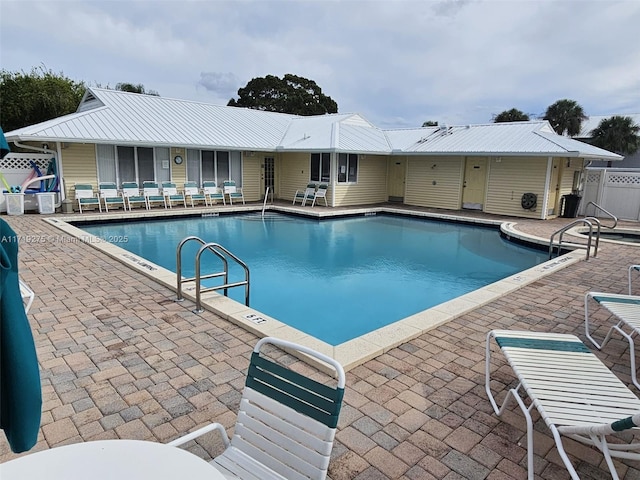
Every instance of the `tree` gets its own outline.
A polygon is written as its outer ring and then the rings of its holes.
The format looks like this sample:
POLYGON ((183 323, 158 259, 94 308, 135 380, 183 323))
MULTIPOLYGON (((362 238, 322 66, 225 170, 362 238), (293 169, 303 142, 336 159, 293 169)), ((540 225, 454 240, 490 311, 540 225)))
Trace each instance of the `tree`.
POLYGON ((145 91, 145 86, 141 84, 121 83, 117 83, 115 89, 116 90, 133 93, 151 95, 155 96, 159 96, 158 92, 153 90, 145 91))
POLYGON ((4 131, 8 132, 26 126, 31 125, 74 112, 77 108, 87 87, 83 82, 77 82, 66 77, 62 73, 56 74, 42 67, 34 67, 30 73, 20 72, 10 72, 3 69, 0 73, 0 123, 4 131))
POLYGON ((512 109, 504 111, 494 116, 493 123, 515 122, 522 121, 530 121, 530 116, 515 108, 512 109))
POLYGON ((238 100, 232 99, 228 102, 228 106, 243 107, 260 110, 309 116, 310 115, 320 115, 330 113, 337 113, 338 109, 337 103, 328 96, 324 95, 320 87, 312 80, 286 73, 283 78, 271 75, 253 78, 245 87, 238 90, 238 100))
POLYGON ((549 121, 553 129, 560 135, 564 135, 565 133, 569 136, 574 136, 578 135, 581 129, 582 122, 588 118, 583 109, 576 101, 567 99, 562 99, 549 106, 547 109, 543 119, 549 121))
POLYGON ((612 152, 624 155, 629 155, 634 153, 640 149, 640 125, 634 124, 633 117, 623 116, 611 116, 613 117, 603 119, 595 129, 591 133, 591 143, 596 146, 612 152))
POLYGON ((422 125, 422 127, 429 127, 438 126, 438 122, 437 121, 433 121, 429 120, 430 121, 425 121, 422 125))

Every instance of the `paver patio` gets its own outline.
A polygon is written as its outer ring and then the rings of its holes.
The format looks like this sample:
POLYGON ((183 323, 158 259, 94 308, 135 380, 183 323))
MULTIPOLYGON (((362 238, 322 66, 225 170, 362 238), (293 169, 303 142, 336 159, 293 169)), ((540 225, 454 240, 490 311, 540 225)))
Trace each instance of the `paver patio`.
MULTIPOLYGON (((31 452, 77 442, 117 438, 140 439, 167 442, 214 419, 229 427, 233 426, 251 350, 258 338, 210 312, 193 314, 193 302, 174 303, 175 293, 90 247, 62 234, 37 214, 4 217, 20 237, 20 275, 37 294, 29 315, 37 346, 43 385, 43 417, 38 443, 31 452)), ((329 471, 332 480, 439 479, 526 479, 526 425, 515 404, 502 418, 495 417, 484 391, 484 342, 487 331, 494 328, 519 329, 573 333, 583 339, 583 295, 588 290, 627 293, 627 265, 639 262, 640 247, 601 242, 598 257, 569 266, 435 329, 347 372, 346 395, 329 471)), ((543 422, 536 422, 536 478, 552 480, 569 478, 543 422)), ((594 449, 569 441, 566 446, 584 480, 610 478, 601 455, 594 449)), ((628 345, 617 338, 599 356, 622 380, 630 385, 628 345)), ((546 238, 571 219, 543 221, 512 219, 522 232, 546 238)), ((624 480, 640 480, 640 464, 616 461, 624 480)), ((0 462, 16 458, 0 434, 0 462)), ((498 378, 514 383, 506 368, 498 378)), ((639 227, 638 223, 620 222, 625 226, 639 227)), ((220 447, 213 438, 208 448, 220 447)))

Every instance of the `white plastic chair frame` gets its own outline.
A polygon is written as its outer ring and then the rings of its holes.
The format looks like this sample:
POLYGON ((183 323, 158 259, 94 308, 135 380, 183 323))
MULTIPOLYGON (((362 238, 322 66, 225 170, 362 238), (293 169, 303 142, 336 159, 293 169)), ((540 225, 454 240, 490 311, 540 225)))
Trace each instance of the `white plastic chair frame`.
POLYGON ((167 201, 166 196, 161 193, 157 183, 149 181, 145 181, 143 184, 143 194, 147 199, 147 204, 148 208, 151 208, 152 204, 158 204, 162 206, 166 209, 167 207, 167 201))
POLYGON ((126 206, 124 198, 118 191, 116 183, 105 182, 99 184, 99 195, 102 200, 104 205, 107 212, 109 211, 109 205, 115 206, 120 205, 126 210, 126 206))
POLYGON ((126 201, 129 211, 133 210, 132 209, 132 204, 143 204, 148 211, 149 205, 146 196, 140 194, 140 190, 138 184, 135 182, 122 182, 122 191, 123 197, 126 201))
POLYGON ((602 452, 614 480, 620 480, 611 457, 640 460, 640 443, 608 443, 606 436, 629 429, 637 435, 640 422, 640 400, 574 335, 519 331, 493 330, 486 335, 485 389, 495 413, 499 416, 503 414, 510 400, 514 398, 525 417, 527 426, 527 451, 528 479, 534 480, 534 464, 533 423, 530 411, 535 408, 551 431, 560 456, 572 479, 580 479, 564 448, 562 440, 563 435, 597 448, 602 452), (518 380, 517 387, 509 389, 500 407, 491 390, 491 339, 494 339, 518 380), (524 404, 528 397, 529 405, 524 404))
POLYGON ((326 196, 328 188, 328 184, 320 184, 318 187, 317 191, 315 193, 312 198, 312 202, 311 207, 314 207, 317 199, 323 199, 325 203, 325 206, 328 206, 327 199, 326 201, 326 196))
POLYGON ((165 198, 165 204, 169 206, 169 208, 173 208, 173 203, 177 203, 181 205, 186 208, 186 200, 184 194, 178 193, 177 188, 175 183, 171 182, 162 182, 161 186, 162 190, 162 194, 165 198))
POLYGON ((195 207, 195 202, 204 202, 205 206, 209 206, 210 205, 208 196, 205 193, 201 192, 196 182, 189 181, 184 183, 184 190, 185 200, 189 200, 191 207, 195 207))
POLYGON ((344 392, 345 376, 342 366, 334 359, 306 347, 271 337, 260 339, 253 351, 233 436, 230 440, 223 426, 218 423, 214 423, 173 441, 168 445, 177 446, 182 445, 204 434, 215 430, 219 432, 225 445, 224 452, 212 460, 211 464, 228 478, 259 480, 300 480, 307 479, 322 480, 326 478, 332 448, 344 392), (264 345, 273 345, 294 355, 304 361, 307 356, 332 368, 337 378, 335 388, 296 372, 259 354, 264 345))
POLYGON ((309 183, 304 190, 297 190, 294 196, 292 205, 295 205, 296 201, 300 201, 301 206, 305 206, 307 199, 315 197, 316 187, 315 183, 309 183))
POLYGON ((226 195, 229 200, 230 204, 233 205, 233 200, 241 199, 243 204, 245 204, 245 200, 243 194, 242 188, 236 186, 236 182, 232 180, 228 180, 223 182, 223 191, 224 195, 226 195))
POLYGON ((226 205, 225 195, 222 191, 217 185, 215 181, 203 181, 203 193, 207 196, 209 201, 209 205, 213 205, 213 203, 217 203, 218 199, 222 201, 223 205, 226 205))
POLYGON ((74 188, 75 192, 75 198, 77 199, 80 213, 83 213, 83 206, 97 206, 100 212, 102 212, 102 208, 101 203, 99 197, 94 195, 93 186, 89 184, 76 184, 74 188))
POLYGON ((637 377, 635 348, 634 339, 640 335, 640 296, 613 294, 598 292, 589 292, 585 294, 584 304, 585 326, 585 335, 598 350, 602 350, 611 339, 614 332, 620 333, 628 342, 629 346, 631 378, 634 385, 640 390, 640 382, 637 377), (610 327, 604 338, 600 343, 593 337, 589 311, 590 299, 596 302, 617 318, 617 322, 610 327))
POLYGON ((629 295, 632 295, 632 273, 635 271, 640 271, 640 265, 631 265, 628 270, 628 281, 629 295))

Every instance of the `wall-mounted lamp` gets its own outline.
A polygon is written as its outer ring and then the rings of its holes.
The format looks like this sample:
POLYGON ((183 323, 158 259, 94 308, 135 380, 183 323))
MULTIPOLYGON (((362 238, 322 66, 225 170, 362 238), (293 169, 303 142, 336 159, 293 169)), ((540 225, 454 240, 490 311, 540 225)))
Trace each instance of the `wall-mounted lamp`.
POLYGON ((43 149, 48 150, 49 148, 48 144, 44 143, 43 142, 42 147, 43 149))
POLYGON ((431 167, 431 169, 433 169, 437 167, 437 164, 433 164, 431 167))
POLYGON ((501 157, 495 157, 495 162, 497 163, 501 163, 502 160, 501 157))
POLYGON ((567 165, 566 163, 567 168, 570 167, 571 167, 571 159, 569 158, 567 158, 567 165))

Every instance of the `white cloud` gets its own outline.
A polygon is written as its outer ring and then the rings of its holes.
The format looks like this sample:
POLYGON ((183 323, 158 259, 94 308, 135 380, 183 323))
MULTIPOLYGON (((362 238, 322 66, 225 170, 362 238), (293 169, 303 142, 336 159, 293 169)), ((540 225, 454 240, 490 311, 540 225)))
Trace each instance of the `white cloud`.
POLYGON ((637 26, 640 22, 640 3, 636 1, 467 0, 417 1, 402 0, 212 1, 0 1, 0 66, 10 71, 27 70, 42 63, 77 80, 112 86, 119 82, 141 83, 165 96, 224 104, 253 77, 291 73, 315 80, 322 89, 338 103, 341 112, 359 112, 379 126, 420 126, 424 120, 439 120, 450 124, 491 122, 492 115, 514 107, 529 113, 543 113, 547 106, 561 98, 575 99, 591 114, 640 112, 640 51, 637 47, 637 26))

